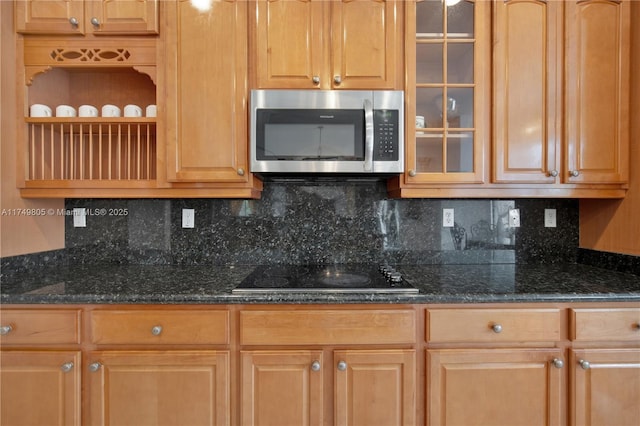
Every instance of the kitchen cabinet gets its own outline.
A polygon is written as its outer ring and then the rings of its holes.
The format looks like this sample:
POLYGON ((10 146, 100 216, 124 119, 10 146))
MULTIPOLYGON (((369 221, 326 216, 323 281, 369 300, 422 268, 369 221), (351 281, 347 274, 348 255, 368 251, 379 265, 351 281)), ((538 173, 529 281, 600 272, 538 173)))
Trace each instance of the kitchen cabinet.
POLYGON ((81 353, 79 349, 80 337, 80 314, 78 310, 22 309, 2 309, 0 329, 0 341, 2 349, 0 356, 0 424, 9 425, 49 426, 54 418, 61 424, 79 426, 81 422, 81 353))
POLYGON ((251 27, 252 57, 255 62, 255 88, 318 89, 401 89, 402 67, 402 22, 403 2, 369 0, 356 2, 343 0, 329 2, 316 0, 298 1, 277 0, 273 1, 258 0, 253 3, 254 12, 251 27))
POLYGON ((640 309, 597 309, 571 309, 573 348, 570 352, 570 379, 573 398, 571 402, 571 424, 589 426, 614 424, 619 425, 636 425, 640 423, 640 349, 640 309))
POLYGON ((97 35, 104 34, 113 34, 132 35, 157 34, 159 29, 159 0, 21 0, 15 2, 16 32, 30 34, 83 35, 88 33, 97 35))
POLYGON ((89 314, 91 341, 97 348, 87 353, 87 372, 90 424, 149 424, 230 425, 230 354, 227 346, 229 342, 229 313, 225 310, 198 310, 176 309, 157 310, 127 309, 96 309, 89 314))
POLYGON ((326 424, 415 425, 415 367, 415 323, 414 312, 410 310, 310 310, 241 311, 240 316, 240 343, 245 348, 241 353, 241 395, 241 424, 326 424))
POLYGON ((494 3, 494 113, 493 180, 499 182, 569 184, 624 184, 628 181, 629 127, 630 1, 601 1, 537 2, 511 0, 494 3))
POLYGON ((427 405, 427 425, 461 424, 468 425, 495 424, 526 425, 535 424, 564 424, 566 420, 566 405, 567 397, 563 350, 554 346, 561 338, 561 315, 559 309, 522 309, 516 310, 500 309, 431 309, 427 311, 426 328, 426 337, 429 347, 426 352, 427 375, 426 384, 427 405))
POLYGON ((197 10, 188 0, 178 0, 166 3, 166 20, 163 31, 165 35, 166 81, 162 98, 166 100, 166 174, 168 182, 215 182, 222 193, 226 189, 232 188, 240 195, 254 195, 252 191, 260 185, 250 173, 248 167, 247 104, 248 100, 247 71, 247 1, 215 1, 208 11, 197 10))

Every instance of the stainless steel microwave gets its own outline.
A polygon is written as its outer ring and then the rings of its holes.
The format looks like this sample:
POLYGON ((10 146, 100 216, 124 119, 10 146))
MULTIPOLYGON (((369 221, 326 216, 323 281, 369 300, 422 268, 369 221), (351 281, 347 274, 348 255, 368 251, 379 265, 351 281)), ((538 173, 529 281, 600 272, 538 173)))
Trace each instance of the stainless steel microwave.
POLYGON ((250 115, 250 139, 251 171, 260 174, 281 174, 285 173, 312 174, 401 174, 404 169, 404 95, 402 91, 324 90, 253 90, 251 94, 250 115))

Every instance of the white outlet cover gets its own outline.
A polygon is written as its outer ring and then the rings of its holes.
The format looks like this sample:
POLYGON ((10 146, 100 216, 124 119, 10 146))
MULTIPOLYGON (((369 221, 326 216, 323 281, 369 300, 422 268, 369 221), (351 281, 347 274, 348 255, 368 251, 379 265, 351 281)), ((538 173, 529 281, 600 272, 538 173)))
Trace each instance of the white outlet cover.
POLYGON ((443 227, 454 227, 454 209, 450 208, 447 208, 443 209, 443 227))
POLYGON ((520 227, 520 213, 519 209, 510 209, 509 212, 509 227, 516 228, 516 227, 520 227))
POLYGON ((195 210, 193 209, 182 209, 182 228, 194 228, 195 224, 195 210))
POLYGON ((551 227, 555 228, 557 226, 556 215, 556 209, 545 209, 544 215, 544 219, 545 227, 551 227))
POLYGON ((84 208, 74 208, 73 211, 73 226, 76 227, 86 227, 86 209, 84 208))

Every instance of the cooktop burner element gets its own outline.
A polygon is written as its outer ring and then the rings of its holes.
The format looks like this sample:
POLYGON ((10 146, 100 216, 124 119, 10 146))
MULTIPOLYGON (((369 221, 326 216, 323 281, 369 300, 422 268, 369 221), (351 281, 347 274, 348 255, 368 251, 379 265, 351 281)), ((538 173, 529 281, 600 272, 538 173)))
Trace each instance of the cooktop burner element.
POLYGON ((417 289, 413 287, 393 268, 387 265, 353 264, 336 264, 332 265, 260 265, 234 289, 231 293, 254 292, 311 292, 315 291, 332 292, 361 292, 384 293, 418 293, 417 289))

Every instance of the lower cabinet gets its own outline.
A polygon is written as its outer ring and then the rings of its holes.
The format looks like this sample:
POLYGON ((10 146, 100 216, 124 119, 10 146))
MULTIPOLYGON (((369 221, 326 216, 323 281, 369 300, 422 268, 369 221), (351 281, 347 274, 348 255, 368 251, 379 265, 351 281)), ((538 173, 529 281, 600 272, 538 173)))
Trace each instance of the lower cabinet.
POLYGON ((230 425, 230 395, 229 351, 113 351, 91 352, 88 357, 88 378, 90 397, 90 424, 97 425, 141 426, 146 425, 230 425))
POLYGON ((445 349, 427 351, 427 425, 508 425, 512 426, 553 425, 565 425, 566 383, 561 349, 445 349))
POLYGON ((68 351, 46 350, 24 351, 3 350, 0 354, 0 405, 1 409, 0 424, 10 426, 49 426, 53 424, 80 426, 81 388, 81 355, 79 351, 68 351))

